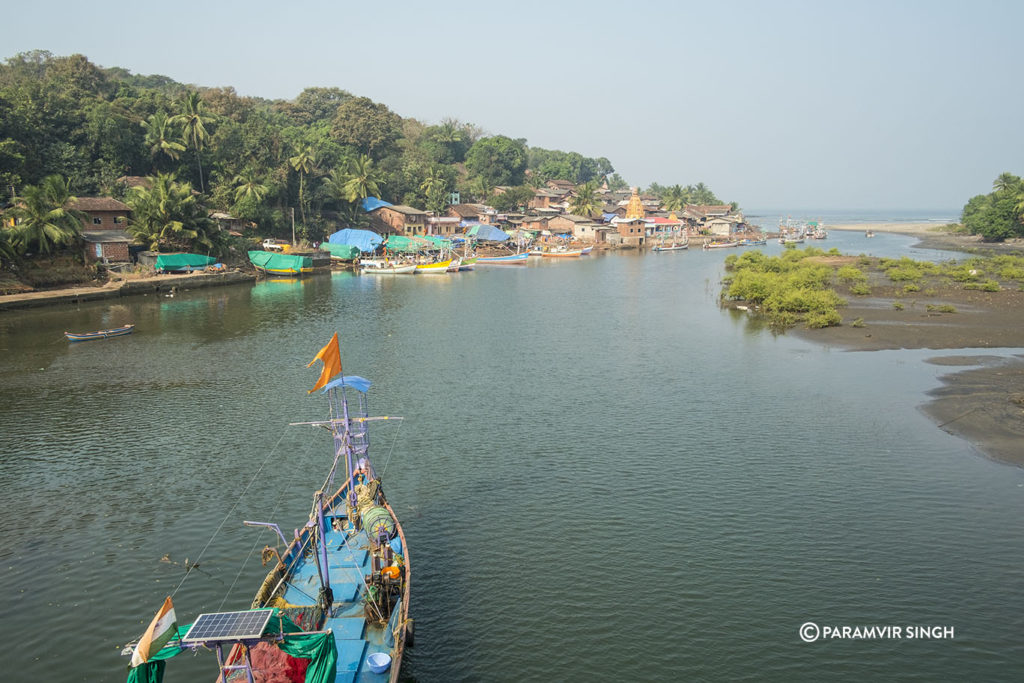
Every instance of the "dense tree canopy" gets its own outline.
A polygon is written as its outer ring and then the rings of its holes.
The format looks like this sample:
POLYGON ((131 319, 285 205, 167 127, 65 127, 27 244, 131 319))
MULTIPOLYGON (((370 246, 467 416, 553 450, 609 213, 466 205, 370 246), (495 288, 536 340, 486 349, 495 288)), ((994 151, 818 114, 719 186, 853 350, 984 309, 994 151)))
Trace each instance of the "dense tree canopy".
POLYGON ((1009 173, 1003 173, 993 183, 993 193, 972 197, 963 208, 961 222, 970 233, 982 236, 987 241, 1002 241, 1009 238, 1024 236, 1024 182, 1019 177, 1009 173))
MULTIPOLYGON (((242 97, 231 87, 208 88, 189 86, 160 75, 135 75, 121 68, 100 68, 81 55, 59 57, 43 50, 16 55, 0 64, 0 209, 52 174, 65 179, 68 192, 81 196, 106 194, 127 199, 122 176, 151 176, 158 179, 153 189, 185 202, 181 187, 199 192, 195 205, 206 210, 222 210, 259 224, 260 234, 290 235, 290 218, 293 208, 306 235, 315 240, 336 229, 366 221, 358 203, 366 195, 443 213, 456 190, 464 201, 489 201, 512 210, 524 206, 532 196, 530 189, 554 178, 598 185, 606 177, 612 190, 628 186, 605 157, 589 158, 578 153, 529 147, 524 139, 486 134, 474 124, 447 117, 434 126, 399 116, 383 104, 333 87, 309 87, 289 101, 242 97), (514 188, 497 194, 497 186, 514 188)), ((149 217, 145 237, 167 248, 183 240, 205 249, 205 227, 176 229, 149 217)), ((18 241, 5 234, 5 249, 18 241)))

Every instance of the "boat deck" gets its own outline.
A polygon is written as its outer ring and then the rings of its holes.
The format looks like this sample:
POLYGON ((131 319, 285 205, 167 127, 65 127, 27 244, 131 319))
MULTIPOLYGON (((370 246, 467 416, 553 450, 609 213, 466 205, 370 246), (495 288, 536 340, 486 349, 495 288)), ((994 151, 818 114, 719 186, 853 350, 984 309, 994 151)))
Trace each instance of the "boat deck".
MULTIPOLYGON (((374 652, 390 653, 389 629, 367 625, 360 594, 364 589, 362 577, 371 575, 370 541, 364 530, 355 531, 350 535, 331 526, 327 534, 329 580, 334 596, 334 608, 321 628, 331 630, 335 638, 338 655, 335 682, 340 683, 375 682, 389 680, 391 670, 378 674, 371 672, 365 660, 374 652)), ((314 605, 321 586, 316 564, 312 557, 302 559, 295 568, 283 594, 284 600, 292 605, 314 605)), ((338 515, 339 526, 343 525, 345 518, 338 515)))

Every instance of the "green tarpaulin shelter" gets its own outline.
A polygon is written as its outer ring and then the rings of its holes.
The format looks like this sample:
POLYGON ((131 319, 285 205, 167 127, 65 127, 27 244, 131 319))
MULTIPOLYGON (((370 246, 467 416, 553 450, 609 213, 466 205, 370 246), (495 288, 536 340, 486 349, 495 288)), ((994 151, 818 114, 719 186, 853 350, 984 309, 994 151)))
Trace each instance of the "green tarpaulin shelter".
POLYGON ((322 243, 319 248, 322 251, 330 253, 332 259, 351 260, 360 257, 361 251, 358 246, 346 244, 340 244, 322 243))
POLYGON ((212 257, 188 253, 177 253, 175 254, 161 254, 157 256, 155 267, 157 271, 174 272, 187 272, 193 270, 201 270, 216 263, 216 259, 212 257))
POLYGON ((440 248, 431 241, 418 236, 408 236, 392 235, 387 240, 385 244, 388 249, 395 252, 404 252, 408 253, 422 251, 431 251, 440 248))

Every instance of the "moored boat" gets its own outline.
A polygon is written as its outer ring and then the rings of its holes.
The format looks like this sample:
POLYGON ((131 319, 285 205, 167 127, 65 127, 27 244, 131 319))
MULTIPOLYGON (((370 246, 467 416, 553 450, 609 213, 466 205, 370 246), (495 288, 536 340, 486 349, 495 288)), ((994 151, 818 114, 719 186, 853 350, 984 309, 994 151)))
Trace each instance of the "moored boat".
POLYGON ((477 261, 477 265, 526 265, 529 254, 525 253, 504 256, 492 257, 478 257, 477 261))
POLYGON ((247 253, 251 263, 258 271, 266 274, 296 276, 313 272, 312 258, 307 256, 252 250, 247 253))
POLYGON ((426 275, 437 274, 446 274, 453 260, 449 259, 444 261, 433 263, 417 265, 417 273, 426 275))
POLYGON ((549 251, 544 251, 541 255, 544 257, 556 257, 567 258, 580 257, 582 254, 582 250, 554 249, 549 251))
POLYGON ((367 426, 371 421, 394 419, 368 417, 365 396, 372 383, 362 377, 342 375, 336 334, 317 355, 324 367, 314 389, 327 396, 329 419, 295 424, 326 428, 332 435, 332 454, 326 480, 313 494, 313 505, 308 519, 289 543, 276 523, 245 521, 246 525, 275 530, 283 548, 264 547, 263 558, 275 561, 247 610, 200 614, 193 623, 179 628, 170 597, 138 642, 127 645, 123 653, 133 655, 128 682, 160 681, 166 660, 187 651, 216 650, 219 680, 229 683, 258 680, 339 682, 364 681, 396 683, 405 649, 412 646, 413 628, 409 615, 411 566, 404 532, 383 491, 381 477, 370 460, 367 426))
POLYGON ((388 260, 374 259, 362 259, 360 263, 361 272, 369 274, 415 274, 417 270, 417 264, 409 264, 392 262, 388 260))
POLYGON ((703 245, 704 250, 739 247, 739 241, 732 240, 730 241, 705 241, 703 245))
POLYGON ((65 331, 64 334, 68 341, 75 342, 103 339, 131 334, 136 326, 133 324, 129 324, 121 327, 95 331, 93 332, 71 332, 65 331))
POLYGON ((667 245, 665 244, 660 244, 652 248, 652 251, 658 252, 667 251, 673 251, 688 250, 688 239, 687 241, 679 243, 674 242, 667 245))

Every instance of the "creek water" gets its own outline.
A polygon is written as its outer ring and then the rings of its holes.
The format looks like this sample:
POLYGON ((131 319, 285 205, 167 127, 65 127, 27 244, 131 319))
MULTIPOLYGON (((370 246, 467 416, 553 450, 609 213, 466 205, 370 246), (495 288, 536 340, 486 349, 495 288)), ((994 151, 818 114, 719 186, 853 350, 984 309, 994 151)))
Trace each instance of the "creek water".
MULTIPOLYGON (((322 276, 8 313, 0 315, 0 498, 6 512, 0 519, 0 629, 8 641, 4 679, 122 681, 128 665, 119 648, 142 631, 166 595, 173 593, 180 624, 203 612, 246 608, 263 574, 258 552, 274 535, 241 525, 243 520, 276 521, 286 530, 301 524, 328 465, 329 444, 322 431, 287 424, 325 416, 323 398, 305 394, 319 372, 304 366, 337 330, 345 372, 371 378, 371 413, 405 418, 374 426, 372 451, 410 544, 417 642, 403 664, 407 680, 861 680, 865 677, 992 680, 1009 677, 1024 664, 1024 551, 1019 530, 1024 511, 1024 471, 986 460, 967 443, 942 431, 918 410, 947 369, 925 362, 930 357, 978 352, 898 351, 851 353, 773 333, 742 313, 717 307, 726 250, 659 253, 628 252, 431 277, 322 276), (798 630, 807 621, 826 627, 900 626, 905 637, 801 640, 798 630), (127 322, 138 325, 133 336, 69 345, 62 331, 98 329, 127 322), (906 638, 907 628, 953 627, 953 638, 906 638), (183 584, 185 561, 200 564, 183 584)), ((943 260, 952 254, 917 250, 906 236, 833 232, 821 248, 943 260)), ((169 661, 166 681, 214 680, 216 659, 208 653, 169 661)))

